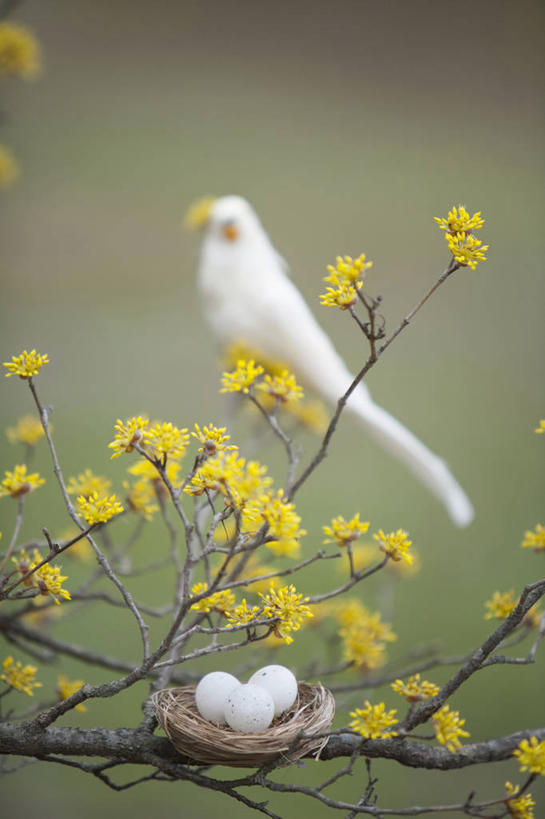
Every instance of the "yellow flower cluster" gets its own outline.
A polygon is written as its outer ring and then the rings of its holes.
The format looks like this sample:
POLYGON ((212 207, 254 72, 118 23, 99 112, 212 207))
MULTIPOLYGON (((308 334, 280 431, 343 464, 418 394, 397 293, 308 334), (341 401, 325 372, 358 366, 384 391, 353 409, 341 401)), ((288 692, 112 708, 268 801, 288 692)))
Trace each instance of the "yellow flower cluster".
POLYGON ((123 481, 123 486, 126 491, 125 499, 129 510, 143 516, 147 522, 152 520, 154 514, 159 508, 155 502, 156 496, 155 490, 153 484, 144 477, 131 485, 128 481, 123 481))
POLYGON ((13 657, 9 655, 3 662, 3 672, 0 677, 6 684, 15 689, 23 692, 30 696, 34 695, 33 689, 42 687, 42 683, 36 681, 35 676, 38 669, 32 665, 27 665, 23 667, 20 661, 14 662, 13 657))
POLYGON ((296 557, 299 551, 299 540, 306 534, 306 530, 299 528, 301 521, 300 516, 296 513, 294 504, 285 501, 282 490, 278 490, 276 495, 272 492, 261 496, 258 501, 250 504, 244 511, 244 520, 251 530, 253 522, 256 532, 265 521, 268 525, 268 536, 274 539, 266 541, 266 545, 275 555, 282 556, 296 557))
POLYGON ((295 377, 286 368, 278 375, 273 375, 265 374, 263 382, 257 384, 257 389, 263 392, 284 404, 297 401, 303 399, 303 391, 301 387, 297 385, 295 377))
POLYGON ((479 261, 485 261, 486 257, 484 254, 490 246, 484 246, 480 240, 473 236, 473 231, 480 229, 484 223, 480 211, 471 216, 464 207, 460 206, 457 210, 454 206, 446 218, 433 217, 441 229, 445 232, 445 239, 452 254, 459 265, 468 266, 475 269, 479 261))
POLYGON ((436 737, 441 744, 445 745, 450 752, 454 753, 462 746, 459 737, 468 737, 471 735, 461 727, 465 724, 465 720, 460 718, 458 711, 451 711, 448 705, 444 705, 438 712, 432 716, 436 737))
MULTIPOLYGON (((217 592, 201 599, 192 604, 191 609, 200 612, 219 611, 217 612, 225 613, 233 607, 235 602, 235 595, 228 589, 223 591, 217 592)), ((191 590, 191 596, 194 597, 206 592, 208 589, 208 583, 196 583, 191 590)))
POLYGON ((101 498, 105 497, 111 486, 111 481, 103 476, 96 476, 91 469, 85 469, 84 472, 74 477, 69 477, 67 485, 67 492, 72 495, 81 495, 88 498, 95 493, 101 498))
POLYGON ((538 552, 545 551, 545 526, 541 524, 537 524, 535 527, 535 531, 527 530, 521 545, 524 548, 531 548, 538 552))
POLYGON ((361 522, 359 519, 359 512, 350 521, 346 521, 343 516, 339 516, 331 520, 331 526, 323 526, 323 533, 329 536, 323 542, 324 544, 335 543, 341 547, 353 542, 367 532, 370 522, 361 522))
POLYGON ((39 44, 35 37, 26 27, 6 22, 0 22, 0 76, 17 76, 27 79, 33 79, 40 73, 41 65, 41 57, 39 44))
POLYGON ((56 605, 60 605, 59 597, 66 600, 70 600, 71 596, 67 589, 62 588, 62 583, 69 578, 66 576, 61 576, 59 566, 52 567, 48 562, 35 571, 32 577, 35 578, 36 586, 42 596, 51 596, 56 605))
POLYGON ((312 618, 313 614, 309 606, 305 605, 309 598, 297 593, 295 586, 291 584, 277 589, 271 584, 268 594, 260 594, 262 605, 262 616, 268 619, 273 617, 276 621, 274 628, 274 632, 287 646, 293 642, 292 633, 299 630, 307 618, 312 618))
POLYGON ((336 608, 335 615, 341 626, 339 634, 343 642, 343 659, 361 670, 371 670, 381 666, 385 663, 386 642, 391 642, 397 639, 389 624, 381 622, 381 617, 378 612, 372 613, 357 599, 341 602, 336 608))
POLYGON ((424 680, 420 681, 420 673, 409 677, 407 684, 400 679, 395 680, 395 682, 391 684, 391 688, 397 693, 404 697, 409 702, 416 702, 425 700, 434 696, 439 692, 440 688, 435 684, 424 680))
POLYGON ((6 470, 5 476, 0 485, 0 497, 9 496, 16 498, 33 491, 46 482, 37 473, 28 474, 26 465, 22 465, 16 465, 12 471, 6 470))
POLYGON ((329 275, 325 277, 324 281, 334 285, 326 288, 326 292, 320 296, 320 303, 325 306, 341 307, 339 309, 346 310, 357 301, 357 290, 361 289, 363 283, 362 279, 366 270, 372 266, 372 261, 366 262, 366 255, 362 253, 356 260, 349 256, 337 256, 335 266, 329 264, 327 268, 329 275))
MULTIPOLYGON (((531 794, 527 793, 514 798, 507 798, 505 802, 510 814, 513 819, 534 819, 534 815, 533 808, 535 804, 531 794)), ((511 796, 519 791, 519 787, 514 785, 510 782, 506 780, 505 785, 508 797, 511 796)))
POLYGON ((206 492, 220 491, 226 498, 237 505, 242 502, 237 493, 236 487, 243 478, 246 464, 245 459, 238 456, 238 451, 229 452, 221 451, 216 455, 208 459, 198 470, 184 490, 188 494, 199 496, 206 492))
POLYGON ((71 595, 67 590, 62 587, 62 583, 69 578, 60 574, 60 568, 46 563, 28 576, 25 576, 37 567, 42 561, 42 556, 39 551, 35 548, 32 560, 28 555, 25 549, 21 549, 18 557, 13 557, 12 561, 16 566, 19 574, 23 580, 24 585, 36 588, 41 595, 46 597, 51 595, 56 605, 60 604, 59 597, 66 600, 71 600, 71 595))
POLYGON ((389 555, 395 562, 403 560, 409 564, 413 563, 413 555, 408 551, 412 544, 408 537, 408 532, 398 528, 397 532, 393 532, 386 534, 381 530, 372 537, 379 543, 380 550, 389 555))
POLYGON ((128 419, 124 422, 118 419, 115 425, 116 434, 113 441, 107 445, 115 451, 111 456, 112 459, 120 456, 124 453, 128 453, 133 451, 136 444, 145 442, 144 436, 150 420, 142 416, 136 416, 128 419))
POLYGON ((186 428, 180 429, 171 423, 155 423, 145 434, 145 442, 150 451, 150 455, 156 459, 161 458, 161 456, 169 456, 173 458, 181 458, 184 454, 189 443, 190 437, 186 428))
POLYGON ((4 376, 9 377, 13 375, 17 375, 22 379, 29 379, 40 371, 41 367, 49 363, 48 354, 43 355, 38 353, 34 349, 28 353, 25 349, 19 356, 12 356, 11 362, 4 362, 3 365, 9 370, 4 376))
POLYGON ((102 497, 95 491, 88 498, 83 495, 76 498, 80 509, 79 513, 89 525, 93 525, 106 522, 116 515, 120 514, 124 511, 123 506, 118 502, 115 494, 109 497, 106 496, 102 497))
MULTIPOLYGON (((267 411, 271 411, 275 409, 277 403, 280 403, 280 408, 283 412, 292 417, 303 426, 318 434, 322 434, 327 429, 329 417, 324 405, 320 400, 306 400, 302 398, 294 400, 289 400, 285 403, 276 401, 273 396, 262 392, 260 399, 261 406, 267 411)), ((289 372, 285 362, 275 360, 268 357, 259 350, 249 347, 244 341, 238 340, 228 346, 224 353, 224 366, 228 369, 235 369, 240 360, 253 360, 258 365, 262 367, 267 375, 281 377, 283 373, 289 372)), ((248 405, 255 413, 256 409, 250 402, 248 405)))
POLYGON ((8 188, 19 176, 19 166, 12 152, 4 145, 0 144, 0 189, 8 188))
POLYGON ((225 612, 227 619, 229 620, 228 627, 249 625, 250 624, 257 619, 261 611, 260 607, 256 605, 249 607, 244 597, 241 603, 235 607, 225 612))
POLYGON ((477 212, 472 217, 462 205, 459 208, 453 207, 446 219, 437 217, 434 217, 434 221, 439 225, 440 229, 447 233, 454 234, 479 229, 484 225, 484 220, 481 216, 481 212, 477 212))
POLYGON ((525 739, 520 742, 519 747, 512 753, 519 761, 521 772, 527 771, 533 774, 539 774, 545 777, 545 741, 539 742, 535 736, 532 736, 529 741, 525 739))
POLYGON ((502 593, 498 591, 494 592, 492 598, 484 603, 487 610, 485 615, 485 619, 490 619, 494 618, 503 619, 507 618, 518 602, 512 589, 506 592, 502 593))
POLYGON ((377 705, 372 705, 367 699, 364 704, 365 708, 357 708, 349 714, 352 720, 349 724, 349 727, 366 739, 384 739, 397 736, 397 732, 388 729, 399 722, 395 716, 397 712, 395 708, 387 712, 383 701, 377 705))
POLYGON ((545 419, 543 419, 539 421, 539 426, 535 429, 535 433, 538 434, 545 434, 545 419))
POLYGON ((6 434, 9 442, 13 444, 22 443, 29 446, 34 446, 45 434, 41 421, 35 415, 24 415, 19 419, 14 427, 7 427, 6 434))
POLYGON ((229 392, 233 393, 240 392, 248 394, 250 389, 257 380, 264 372, 264 368, 256 364, 253 359, 245 360, 240 359, 237 363, 236 369, 232 372, 224 372, 222 375, 222 387, 220 392, 224 393, 229 392))
POLYGON ((226 444, 230 440, 230 436, 226 431, 226 427, 216 428, 213 424, 205 425, 202 428, 195 422, 194 430, 191 434, 201 445, 198 449, 198 453, 204 453, 209 456, 216 454, 217 451, 231 450, 235 450, 236 446, 226 444))
MULTIPOLYGON (((57 679, 57 694, 60 700, 65 700, 67 699, 82 688, 85 683, 81 680, 76 680, 70 681, 66 676, 61 674, 57 679)), ((82 703, 75 706, 74 710, 83 713, 87 711, 86 706, 82 703)))

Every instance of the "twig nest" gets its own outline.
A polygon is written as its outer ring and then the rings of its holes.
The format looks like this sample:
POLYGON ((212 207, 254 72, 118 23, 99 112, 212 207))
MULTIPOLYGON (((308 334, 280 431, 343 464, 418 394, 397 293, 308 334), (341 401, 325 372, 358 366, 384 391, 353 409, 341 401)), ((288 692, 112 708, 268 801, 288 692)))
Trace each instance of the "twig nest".
POLYGON ((258 733, 269 727, 275 714, 275 704, 270 694, 264 688, 250 684, 245 684, 234 688, 227 697, 225 705, 225 719, 230 727, 245 734, 258 733))
POLYGON ((249 684, 261 687, 270 694, 274 703, 274 715, 279 716, 293 705, 297 697, 298 689, 296 677, 289 669, 281 665, 268 665, 255 672, 249 680, 249 684))
POLYGON ((319 684, 315 686, 299 681, 297 698, 293 705, 279 717, 275 717, 270 726, 263 731, 254 733, 242 733, 227 726, 219 726, 201 716, 197 708, 195 698, 195 685, 157 691, 152 698, 159 723, 178 752, 198 764, 219 764, 236 767, 258 767, 269 762, 276 761, 278 765, 289 765, 306 755, 314 754, 317 758, 328 739, 322 735, 330 729, 335 711, 335 703, 332 693, 319 684))
POLYGON ((236 677, 226 672, 218 671, 207 674, 202 678, 197 686, 195 693, 195 699, 197 708, 200 714, 206 719, 217 724, 224 724, 226 720, 225 709, 226 702, 233 689, 239 688, 241 684, 236 677))

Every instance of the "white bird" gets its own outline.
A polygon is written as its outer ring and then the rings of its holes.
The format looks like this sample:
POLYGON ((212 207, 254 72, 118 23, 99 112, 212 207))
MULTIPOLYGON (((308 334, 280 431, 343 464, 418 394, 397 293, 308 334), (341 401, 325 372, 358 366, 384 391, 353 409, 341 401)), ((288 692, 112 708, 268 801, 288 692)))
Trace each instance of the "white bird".
MULTIPOLYGON (((331 404, 335 404, 354 379, 327 335, 318 324, 300 292, 287 275, 287 265, 272 244, 252 206, 242 197, 230 195, 209 201, 189 218, 194 225, 201 224, 205 229, 198 268, 198 283, 204 304, 205 315, 221 344, 225 346, 243 340, 248 348, 258 350, 268 357, 285 363, 299 379, 331 404)), ((374 403, 366 386, 361 382, 345 406, 385 448, 404 463, 444 505, 455 524, 465 526, 471 522, 474 514, 471 502, 442 459, 429 450, 416 436, 385 410, 374 403)))

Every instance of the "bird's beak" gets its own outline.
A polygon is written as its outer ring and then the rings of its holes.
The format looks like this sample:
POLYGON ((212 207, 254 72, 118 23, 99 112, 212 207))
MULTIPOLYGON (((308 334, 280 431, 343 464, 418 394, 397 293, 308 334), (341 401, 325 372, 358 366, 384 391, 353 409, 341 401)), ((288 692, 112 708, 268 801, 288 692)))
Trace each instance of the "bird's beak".
POLYGON ((223 235, 227 240, 231 241, 235 241, 239 235, 239 231, 234 221, 232 220, 228 220, 224 222, 221 228, 223 235))
POLYGON ((196 230, 204 228, 209 220, 211 209, 217 198, 217 197, 208 195, 200 198, 191 204, 186 213, 183 222, 184 228, 191 230, 196 230))

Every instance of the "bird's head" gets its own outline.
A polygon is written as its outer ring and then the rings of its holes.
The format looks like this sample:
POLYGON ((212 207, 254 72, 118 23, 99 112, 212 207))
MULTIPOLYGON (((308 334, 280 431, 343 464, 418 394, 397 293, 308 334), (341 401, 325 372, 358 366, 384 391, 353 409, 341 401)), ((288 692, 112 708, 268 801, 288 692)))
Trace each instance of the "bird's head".
POLYGON ((254 229, 259 223, 258 217, 249 202, 242 197, 233 195, 216 198, 208 196, 198 200, 190 206, 185 218, 185 226, 191 229, 205 229, 208 235, 214 236, 225 242, 236 242, 250 230, 254 229))

